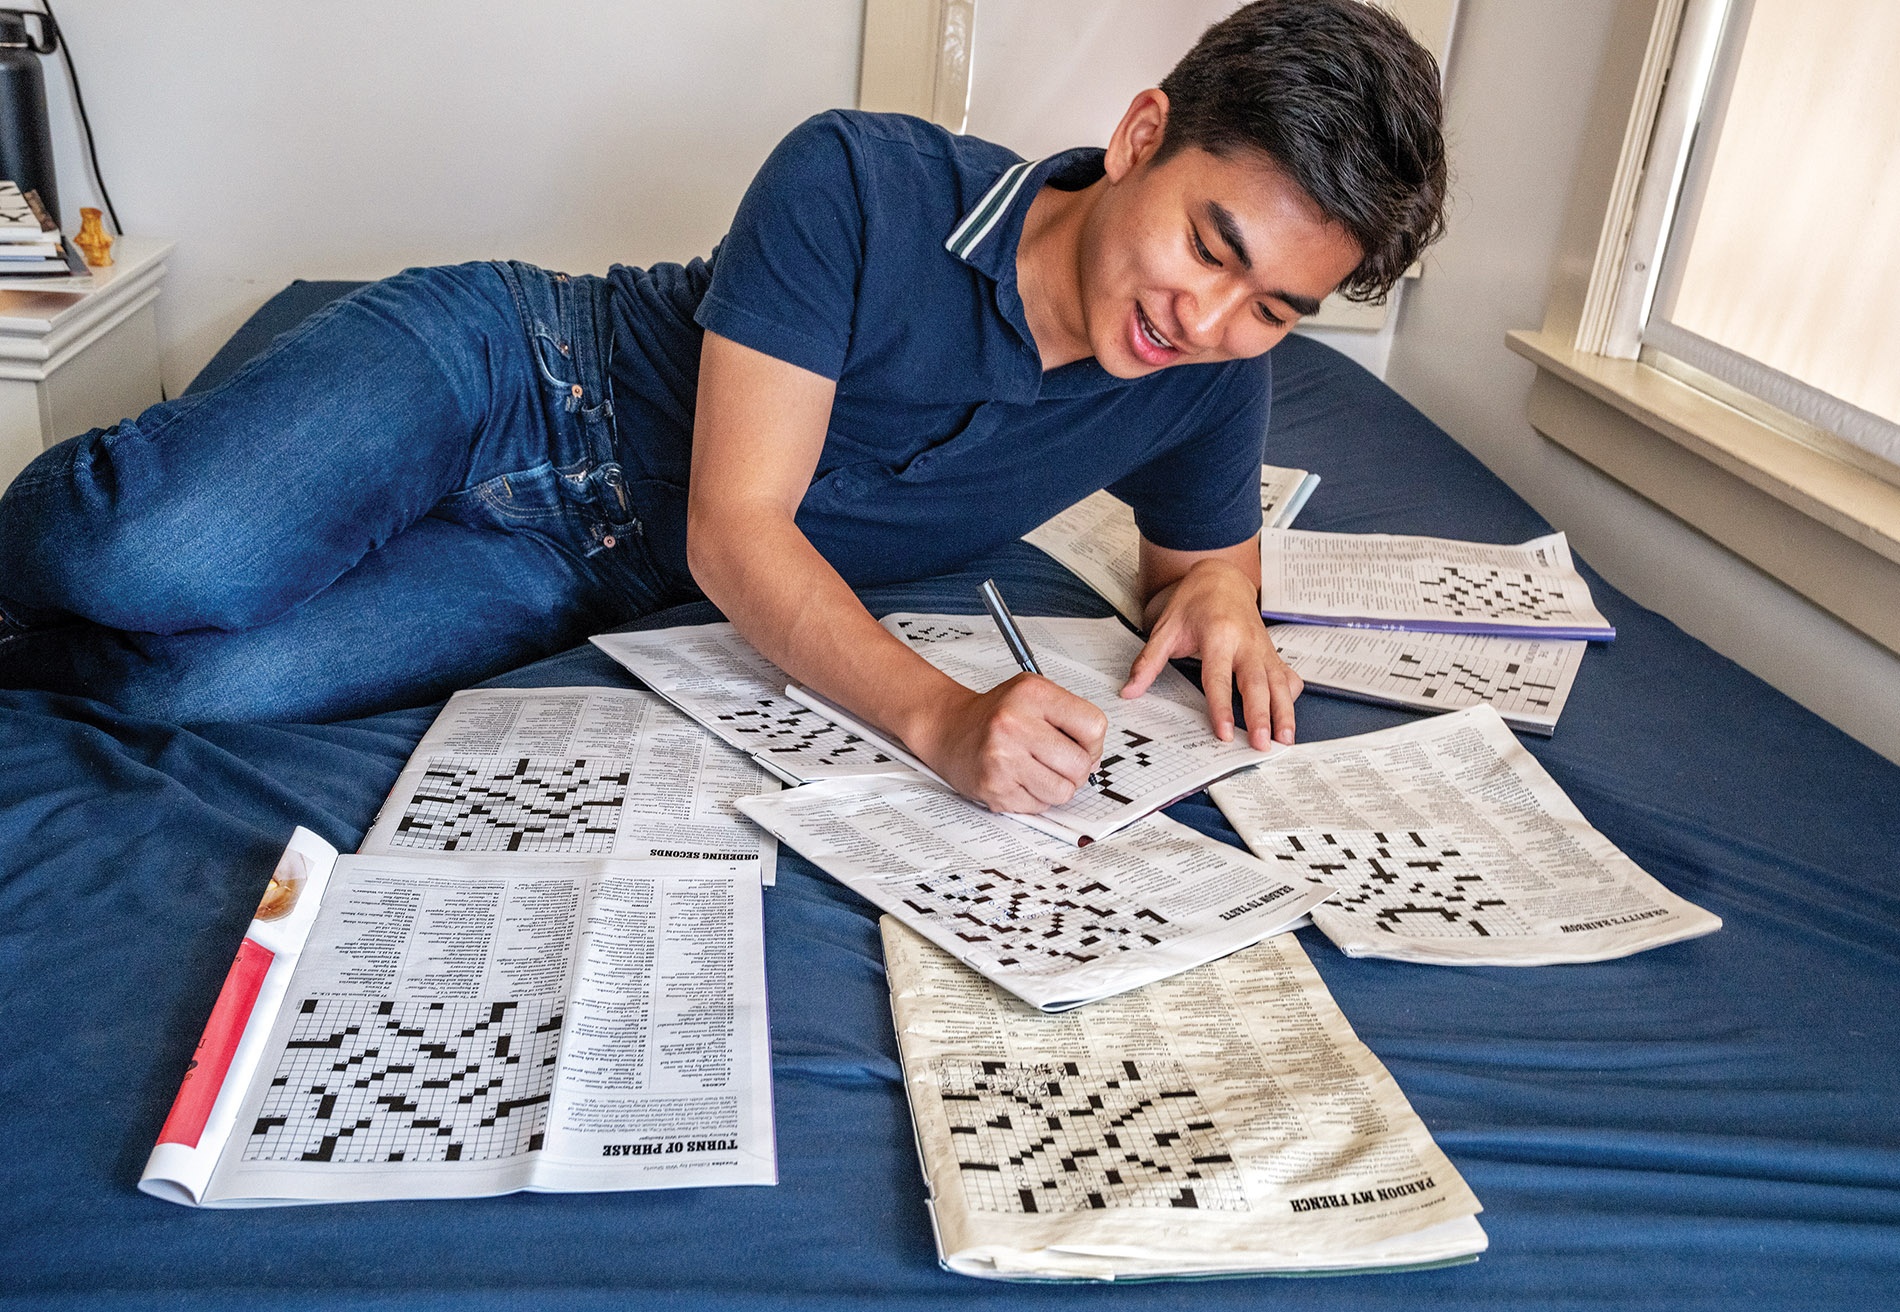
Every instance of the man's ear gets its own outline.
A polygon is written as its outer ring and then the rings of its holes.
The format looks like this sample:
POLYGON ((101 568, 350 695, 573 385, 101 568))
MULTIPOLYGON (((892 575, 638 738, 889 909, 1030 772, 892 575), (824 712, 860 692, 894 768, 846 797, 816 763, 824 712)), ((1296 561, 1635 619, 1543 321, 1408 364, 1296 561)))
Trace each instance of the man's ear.
POLYGON ((1118 182, 1130 172, 1149 161, 1160 148, 1164 138, 1170 105, 1166 93, 1158 88, 1149 88, 1136 95, 1111 137, 1105 153, 1104 166, 1109 181, 1118 182))

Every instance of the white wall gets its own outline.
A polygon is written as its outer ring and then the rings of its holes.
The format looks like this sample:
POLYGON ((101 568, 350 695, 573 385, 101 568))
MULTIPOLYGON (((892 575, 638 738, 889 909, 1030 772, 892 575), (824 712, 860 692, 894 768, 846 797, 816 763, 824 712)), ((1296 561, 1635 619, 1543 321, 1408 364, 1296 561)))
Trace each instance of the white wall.
POLYGON ((1568 533, 1580 552, 1619 587, 1882 753, 1900 761, 1900 660, 1673 517, 1543 438, 1524 419, 1534 367, 1504 348, 1505 331, 1541 325, 1552 265, 1616 0, 1464 0, 1451 59, 1449 113, 1455 202, 1449 234, 1427 259, 1426 274, 1405 293, 1386 379, 1568 533))
MULTIPOLYGON (((862 0, 722 0, 700 4, 647 0, 63 0, 56 6, 78 65, 107 183, 127 230, 178 242, 158 313, 166 383, 176 393, 251 310, 293 278, 374 278, 413 264, 511 256, 577 272, 705 254, 723 233, 744 186, 775 141, 807 114, 855 102, 862 0)), ((71 228, 81 204, 97 204, 84 172, 63 72, 46 60, 62 206, 71 228)))

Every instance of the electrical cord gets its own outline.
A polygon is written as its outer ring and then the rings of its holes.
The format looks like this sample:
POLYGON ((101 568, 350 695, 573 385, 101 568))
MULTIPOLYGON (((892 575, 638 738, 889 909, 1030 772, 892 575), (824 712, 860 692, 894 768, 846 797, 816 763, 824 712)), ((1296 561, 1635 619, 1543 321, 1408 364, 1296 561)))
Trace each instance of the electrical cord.
MULTIPOLYGON (((70 51, 70 44, 61 33, 57 41, 58 48, 69 77, 84 137, 93 179, 113 228, 121 236, 124 232, 103 178, 79 79, 70 51)), ((40 0, 49 22, 57 34, 59 26, 51 0, 40 0)))

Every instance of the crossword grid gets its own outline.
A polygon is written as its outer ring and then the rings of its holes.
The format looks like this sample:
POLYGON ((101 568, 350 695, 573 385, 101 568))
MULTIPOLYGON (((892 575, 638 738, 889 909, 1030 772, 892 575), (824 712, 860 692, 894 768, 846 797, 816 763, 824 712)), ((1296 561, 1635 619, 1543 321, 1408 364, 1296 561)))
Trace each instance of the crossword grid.
POLYGON ((1453 842, 1427 831, 1314 831, 1273 832, 1252 845, 1263 859, 1301 866, 1313 882, 1324 882, 1340 890, 1337 900, 1315 910, 1321 915, 1331 911, 1370 918, 1377 929, 1412 937, 1451 938, 1486 937, 1526 932, 1527 926, 1511 909, 1506 898, 1492 895, 1468 841, 1453 842))
POLYGON ((742 750, 770 757, 790 771, 839 766, 892 764, 894 759, 854 733, 841 728, 820 715, 788 699, 761 696, 738 710, 715 713, 712 718, 742 750))
POLYGON ((1423 561, 1414 566, 1420 601, 1458 618, 1550 620, 1571 617, 1574 613, 1564 596, 1562 576, 1486 565, 1423 561))
POLYGON ((612 853, 630 777, 630 764, 620 759, 474 757, 447 755, 431 757, 417 788, 390 840, 391 847, 466 852, 498 851, 612 853))
POLYGON ((387 1162, 394 1161, 454 1162, 502 1159, 543 1146, 563 1009, 562 1001, 435 1003, 310 998, 300 1004, 293 1030, 244 1149, 245 1161, 387 1162))
POLYGON ((1425 698, 1455 709, 1489 700, 1503 710, 1549 710, 1561 683, 1559 667, 1530 665, 1517 661, 1489 660, 1463 655, 1432 654, 1424 659, 1409 652, 1400 652, 1379 678, 1380 690, 1425 698))
POLYGON ((1227 1211, 1248 1211, 1237 1165, 1190 1081, 1176 1063, 1161 1061, 1026 1063, 939 1057, 933 1064, 968 1206, 977 1211, 1021 1213, 1070 1212, 1109 1208, 1164 1207, 1227 1211))
POLYGON ((913 646, 924 646, 939 642, 960 642, 972 639, 978 631, 974 628, 961 625, 925 622, 913 620, 898 620, 896 626, 901 637, 913 646))
POLYGON ((971 955, 1001 966, 1064 966, 1091 961, 1111 953, 1142 949, 1178 936, 1182 931, 1159 913, 1143 906, 1128 910, 1114 905, 1115 891, 1097 880, 1078 876, 1067 866, 1053 865, 1030 876, 986 867, 970 873, 945 873, 912 884, 903 902, 920 916, 942 919, 951 933, 969 948, 971 955))
POLYGON ((1090 788, 1066 805, 1080 814, 1105 813, 1135 800, 1148 791, 1144 778, 1155 772, 1185 771, 1193 764, 1179 751, 1129 727, 1110 725, 1102 756, 1091 777, 1090 788))

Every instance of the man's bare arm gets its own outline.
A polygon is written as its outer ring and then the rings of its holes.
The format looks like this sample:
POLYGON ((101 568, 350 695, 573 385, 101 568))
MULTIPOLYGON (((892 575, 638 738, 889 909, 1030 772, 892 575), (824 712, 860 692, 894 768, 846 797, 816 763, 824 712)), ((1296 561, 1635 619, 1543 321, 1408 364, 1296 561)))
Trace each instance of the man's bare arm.
POLYGON ((823 449, 836 385, 823 377, 707 332, 702 350, 689 493, 688 564, 701 589, 764 654, 802 683, 894 735, 962 792, 998 810, 1036 811, 1068 800, 1098 758, 1106 721, 1099 709, 1043 679, 1023 674, 987 694, 976 694, 942 674, 879 625, 793 522, 823 449))

